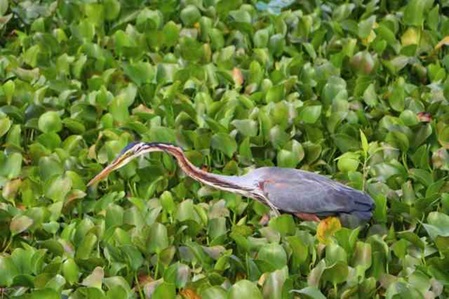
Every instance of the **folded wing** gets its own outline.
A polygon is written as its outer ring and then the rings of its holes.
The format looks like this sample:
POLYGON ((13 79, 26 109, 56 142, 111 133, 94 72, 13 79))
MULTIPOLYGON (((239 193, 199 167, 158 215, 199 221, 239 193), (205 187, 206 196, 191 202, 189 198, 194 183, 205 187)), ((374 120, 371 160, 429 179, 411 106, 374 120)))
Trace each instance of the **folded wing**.
POLYGON ((269 176, 264 177, 262 188, 267 198, 280 210, 291 213, 307 213, 316 215, 322 217, 334 215, 353 216, 361 220, 369 220, 372 216, 372 212, 374 208, 374 203, 371 197, 364 193, 334 181, 324 176, 312 173, 294 169, 272 168, 269 172, 269 176))

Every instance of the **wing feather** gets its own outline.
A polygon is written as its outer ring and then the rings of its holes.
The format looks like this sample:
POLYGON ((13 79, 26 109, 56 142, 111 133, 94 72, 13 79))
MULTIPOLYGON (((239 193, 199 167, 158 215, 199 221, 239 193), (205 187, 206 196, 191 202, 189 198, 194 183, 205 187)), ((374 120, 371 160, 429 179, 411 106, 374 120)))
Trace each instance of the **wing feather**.
POLYGON ((326 216, 338 214, 352 214, 362 219, 370 219, 374 205, 373 201, 369 196, 364 193, 334 181, 324 176, 309 172, 293 169, 274 168, 265 168, 263 179, 263 191, 268 199, 280 210, 292 213, 308 213, 315 214, 319 216, 326 216))

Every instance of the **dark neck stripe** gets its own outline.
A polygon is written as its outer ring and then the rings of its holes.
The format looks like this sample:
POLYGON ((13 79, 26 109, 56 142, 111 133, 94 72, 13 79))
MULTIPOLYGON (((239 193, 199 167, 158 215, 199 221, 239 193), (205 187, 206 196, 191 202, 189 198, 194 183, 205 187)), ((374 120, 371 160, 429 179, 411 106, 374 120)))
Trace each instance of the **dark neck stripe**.
POLYGON ((196 167, 189 161, 187 159, 181 149, 177 147, 173 146, 169 146, 166 148, 166 152, 171 154, 177 159, 179 164, 181 168, 186 174, 199 181, 211 184, 220 187, 233 189, 247 191, 252 191, 248 188, 245 188, 226 181, 220 179, 196 167))

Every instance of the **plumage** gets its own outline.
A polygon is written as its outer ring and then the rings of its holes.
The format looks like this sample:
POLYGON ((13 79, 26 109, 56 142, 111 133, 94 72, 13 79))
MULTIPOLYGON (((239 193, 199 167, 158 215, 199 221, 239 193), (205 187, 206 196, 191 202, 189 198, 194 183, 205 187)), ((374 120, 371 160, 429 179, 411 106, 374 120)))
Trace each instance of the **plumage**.
POLYGON ((369 220, 372 216, 372 212, 374 208, 374 202, 367 194, 358 190, 354 189, 332 180, 324 176, 310 172, 294 169, 271 167, 262 167, 254 170, 249 176, 257 177, 263 182, 260 186, 264 194, 276 208, 282 211, 290 213, 298 213, 298 212, 316 215, 320 217, 325 217, 334 215, 339 216, 343 219, 356 217, 363 221, 369 220))

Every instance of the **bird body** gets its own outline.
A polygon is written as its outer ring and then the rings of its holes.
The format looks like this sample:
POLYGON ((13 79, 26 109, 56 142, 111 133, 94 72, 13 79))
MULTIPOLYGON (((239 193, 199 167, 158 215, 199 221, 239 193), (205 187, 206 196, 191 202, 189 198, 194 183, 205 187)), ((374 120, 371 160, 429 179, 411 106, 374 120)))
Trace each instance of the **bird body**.
POLYGON ((195 166, 185 157, 182 149, 174 145, 166 143, 145 143, 141 142, 128 145, 116 159, 87 184, 92 185, 105 177, 112 171, 121 167, 137 156, 150 152, 162 151, 173 155, 184 172, 195 180, 218 189, 239 194, 259 201, 269 206, 277 216, 281 211, 293 214, 306 220, 319 220, 319 217, 339 216, 345 226, 355 226, 371 218, 374 207, 373 199, 365 193, 332 180, 322 175, 297 169, 274 167, 265 167, 257 168, 242 176, 228 176, 206 172, 195 166))

